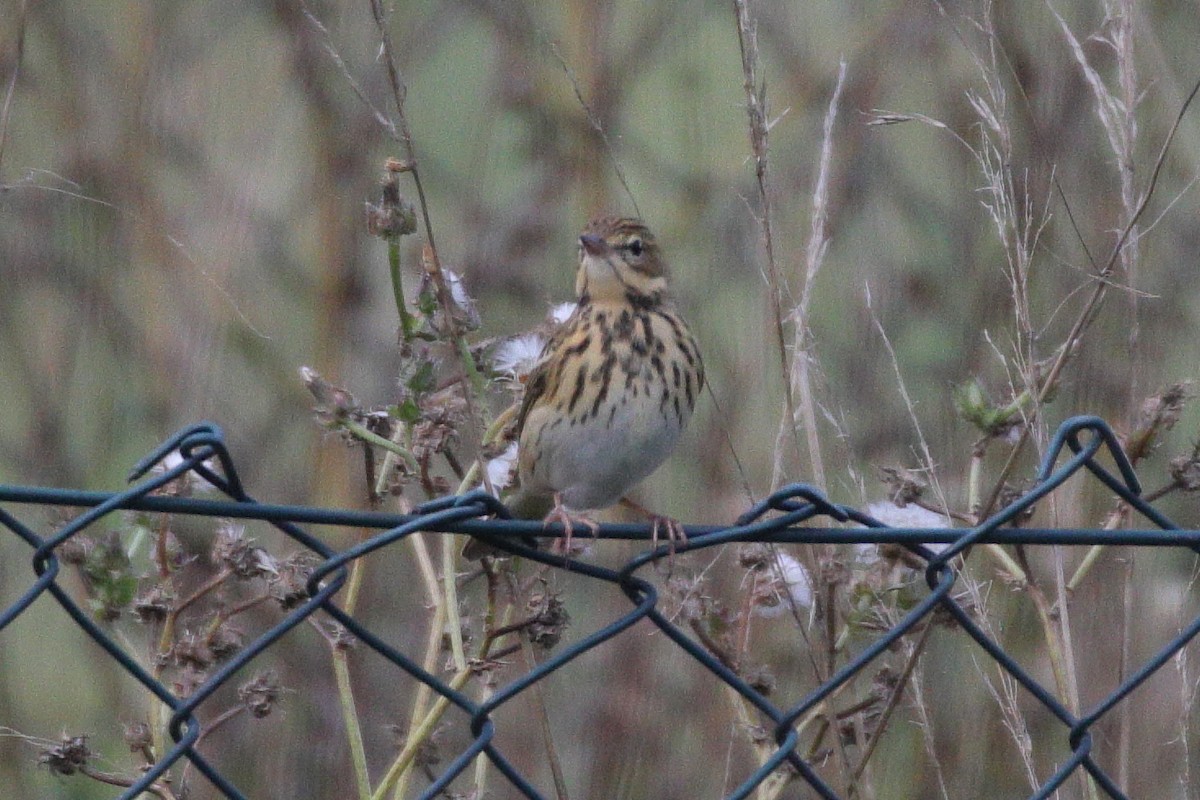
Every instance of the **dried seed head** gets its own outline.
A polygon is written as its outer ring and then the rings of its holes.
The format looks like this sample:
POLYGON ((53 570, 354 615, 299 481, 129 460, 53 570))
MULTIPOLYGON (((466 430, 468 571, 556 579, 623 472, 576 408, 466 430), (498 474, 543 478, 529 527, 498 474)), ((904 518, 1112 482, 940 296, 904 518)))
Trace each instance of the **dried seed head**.
POLYGON ((176 598, 171 592, 162 585, 156 584, 138 595, 133 602, 133 611, 136 619, 145 624, 162 622, 169 613, 176 598))
POLYGON ((879 480, 888 487, 890 500, 898 507, 903 508, 922 497, 928 486, 922 472, 905 468, 883 466, 878 468, 879 480))
POLYGON ((743 676, 746 681, 750 686, 761 694, 767 696, 771 695, 775 688, 776 684, 776 680, 770 669, 764 665, 755 665, 745 669, 743 676))
POLYGON ((1191 454, 1178 457, 1172 460, 1169 465, 1170 473, 1175 484, 1184 491, 1195 491, 1200 490, 1200 443, 1198 443, 1191 454))
POLYGON ((53 773, 59 775, 72 775, 81 768, 86 767, 88 761, 92 754, 86 744, 87 737, 83 735, 73 737, 64 735, 59 744, 45 749, 38 755, 38 763, 45 766, 53 773))
POLYGON ((547 589, 542 592, 536 593, 530 598, 527 606, 534 616, 534 620, 526 629, 526 633, 531 643, 548 650, 554 647, 561 639, 562 634, 571 620, 558 594, 547 589))
POLYGON ((208 645, 214 659, 219 662, 227 659, 241 650, 244 643, 244 635, 242 631, 225 622, 209 635, 208 645))
POLYGON ((209 647, 205 637, 189 631, 184 633, 175 644, 171 651, 175 663, 180 666, 203 670, 212 664, 214 657, 209 647))
POLYGON ((309 599, 307 584, 316 563, 316 557, 304 550, 293 554, 279 564, 278 572, 270 578, 269 591, 271 597, 277 601, 284 610, 289 610, 302 604, 309 599))
POLYGON ((213 561, 231 570, 236 576, 246 579, 257 577, 269 578, 278 574, 278 567, 274 559, 263 549, 253 545, 253 540, 246 538, 244 526, 226 522, 220 527, 212 552, 213 561))
POLYGON ((238 692, 239 699, 255 718, 264 718, 270 714, 275 703, 282 692, 277 675, 274 670, 269 669, 257 675, 250 681, 239 687, 238 692))
POLYGON ((390 158, 385 162, 385 170, 381 185, 381 199, 379 205, 366 203, 366 226, 371 235, 387 239, 391 239, 414 233, 418 227, 415 207, 399 193, 399 175, 412 170, 412 163, 390 158))

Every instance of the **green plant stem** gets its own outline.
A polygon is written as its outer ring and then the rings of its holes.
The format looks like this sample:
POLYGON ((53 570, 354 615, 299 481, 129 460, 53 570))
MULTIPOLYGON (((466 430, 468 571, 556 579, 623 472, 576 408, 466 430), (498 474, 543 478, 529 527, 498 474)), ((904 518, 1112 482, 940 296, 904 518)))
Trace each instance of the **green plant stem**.
MULTIPOLYGON (((444 595, 424 536, 419 533, 409 538, 413 545, 413 551, 434 611, 428 635, 423 667, 431 674, 436 670, 436 662, 441 651, 449 606, 444 595)), ((422 683, 414 699, 409 728, 405 741, 405 749, 414 744, 419 745, 427 734, 420 733, 421 722, 428 714, 427 706, 431 690, 422 683)), ((403 800, 407 789, 407 781, 411 771, 403 767, 391 780, 395 784, 394 800, 403 800)), ((390 781, 386 777, 376 793, 386 793, 390 781)))
POLYGON ((389 439, 370 431, 367 427, 352 419, 346 418, 339 422, 347 431, 360 440, 384 449, 388 453, 393 454, 403 459, 408 466, 415 471, 419 466, 414 455, 401 445, 389 439))
POLYGON ((371 797, 370 786, 370 779, 365 752, 365 746, 360 721, 357 714, 348 661, 348 650, 334 646, 333 662, 338 694, 347 736, 358 799, 365 800, 371 797))
MULTIPOLYGON (((449 700, 440 695, 430 710, 415 728, 413 734, 405 744, 400 753, 390 767, 377 789, 370 796, 370 800, 385 800, 387 794, 400 778, 402 773, 410 766, 421 745, 433 732, 438 722, 450 706, 449 700)), ((449 687, 454 691, 460 691, 473 674, 471 669, 465 669, 456 673, 449 682, 449 687)))
MULTIPOLYGON (((389 447, 385 452, 384 460, 378 472, 374 489, 374 497, 383 499, 388 489, 389 476, 399 455, 389 447)), ((412 457, 411 451, 403 446, 402 442, 407 436, 409 430, 408 426, 402 423, 396 422, 396 427, 389 441, 400 450, 412 457)))
MULTIPOLYGON (((364 739, 356 705, 349 669, 348 656, 349 650, 334 644, 332 656, 339 701, 346 730, 358 797, 362 800, 370 798, 370 778, 366 760, 364 739)), ((352 563, 343 610, 353 616, 362 587, 364 570, 362 558, 352 563)))
MULTIPOLYGON (((436 668, 436 662, 440 653, 445 623, 445 603, 436 603, 434 609, 433 617, 428 630, 423 668, 432 674, 436 668)), ((408 729, 405 738, 405 743, 413 741, 416 736, 419 723, 428 712, 428 704, 433 692, 427 684, 420 683, 414 701, 408 729)), ((393 796, 394 800, 403 800, 406 794, 408 780, 412 770, 405 770, 397 780, 393 796)))
MULTIPOLYGON (((463 547, 462 534, 441 536, 443 600, 446 608, 446 617, 452 653, 456 669, 461 670, 466 669, 467 663, 462 633, 462 625, 457 597, 457 557, 463 547)), ((477 458, 461 482, 455 493, 462 494, 475 483, 480 472, 479 460, 477 458)))
POLYGON ((390 236, 386 238, 389 268, 394 300, 400 322, 401 333, 403 341, 407 343, 411 340, 416 329, 416 321, 412 314, 408 311, 403 291, 400 249, 400 236, 390 236))

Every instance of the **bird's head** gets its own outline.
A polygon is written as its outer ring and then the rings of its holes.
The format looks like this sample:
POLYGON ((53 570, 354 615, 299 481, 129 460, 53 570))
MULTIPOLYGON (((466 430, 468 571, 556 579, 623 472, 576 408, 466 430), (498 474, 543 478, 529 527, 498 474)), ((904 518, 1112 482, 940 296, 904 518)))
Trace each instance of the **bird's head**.
POLYGON ((658 304, 666 295, 666 266, 654 236, 639 219, 619 217, 605 217, 594 220, 587 225, 579 238, 579 267, 576 284, 577 294, 582 302, 626 300, 635 304, 658 304))

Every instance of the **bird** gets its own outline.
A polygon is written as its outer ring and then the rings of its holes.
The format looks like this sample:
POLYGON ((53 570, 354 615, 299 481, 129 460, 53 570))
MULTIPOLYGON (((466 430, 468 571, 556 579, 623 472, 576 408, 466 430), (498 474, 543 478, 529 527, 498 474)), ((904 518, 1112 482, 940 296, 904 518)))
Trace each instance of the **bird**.
POLYGON ((552 334, 528 377, 516 421, 518 494, 511 506, 550 508, 543 521, 563 524, 563 551, 569 555, 573 531, 580 523, 595 534, 599 527, 586 514, 620 503, 646 516, 652 522, 652 539, 656 547, 660 529, 666 530, 673 554, 676 541, 687 541, 681 524, 671 518, 650 512, 625 495, 656 470, 672 452, 690 419, 706 379, 698 342, 678 311, 669 289, 667 266, 657 240, 641 219, 610 215, 590 221, 578 238, 577 303, 573 312, 552 334))

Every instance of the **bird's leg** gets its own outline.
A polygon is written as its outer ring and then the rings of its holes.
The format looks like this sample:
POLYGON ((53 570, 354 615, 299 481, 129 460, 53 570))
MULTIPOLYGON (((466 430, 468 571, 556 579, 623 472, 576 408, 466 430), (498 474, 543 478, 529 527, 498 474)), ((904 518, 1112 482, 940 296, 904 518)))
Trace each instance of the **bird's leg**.
POLYGON ((581 524, 589 530, 594 538, 598 537, 599 525, 585 516, 577 514, 572 515, 563 503, 561 493, 555 492, 554 497, 554 506, 544 519, 544 525, 559 523, 564 527, 564 536, 559 541, 563 555, 569 557, 571 553, 572 540, 575 524, 581 524))
POLYGON ((660 529, 665 529, 669 547, 669 555, 673 559, 677 543, 686 545, 687 541, 686 533, 682 524, 673 518, 652 512, 640 504, 624 496, 619 502, 623 506, 647 518, 651 522, 652 542, 652 547, 657 549, 660 529))

